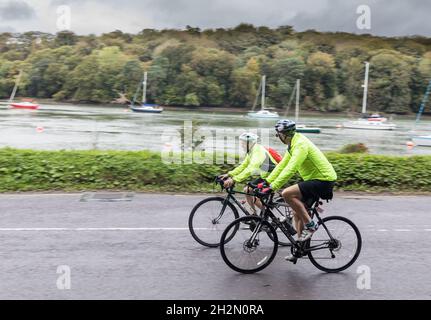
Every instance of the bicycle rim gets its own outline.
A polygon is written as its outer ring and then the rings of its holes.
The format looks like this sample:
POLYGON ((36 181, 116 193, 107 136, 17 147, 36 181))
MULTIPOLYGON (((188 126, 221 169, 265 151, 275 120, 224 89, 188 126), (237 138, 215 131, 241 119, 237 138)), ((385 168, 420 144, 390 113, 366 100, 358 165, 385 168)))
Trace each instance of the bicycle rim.
POLYGON ((238 272, 248 274, 257 272, 263 270, 272 262, 276 255, 278 248, 278 240, 277 235, 273 227, 268 222, 263 222, 261 218, 257 217, 243 217, 231 223, 222 234, 220 248, 222 257, 226 264, 232 269, 238 272), (256 229, 261 222, 261 227, 258 233, 256 229), (253 237, 256 233, 257 237, 253 237))
POLYGON ((325 272, 332 273, 340 272, 349 268, 357 259, 361 251, 362 243, 361 235, 358 228, 349 220, 343 217, 329 217, 322 220, 324 224, 334 239, 332 241, 325 228, 319 222, 320 228, 307 243, 307 248, 323 245, 327 244, 331 246, 332 250, 328 248, 309 252, 308 256, 312 264, 319 269, 325 272))
POLYGON ((209 198, 202 201, 197 205, 195 207, 192 211, 189 218, 189 230, 194 239, 203 246, 212 247, 218 247, 219 245, 221 236, 226 227, 233 221, 239 217, 239 215, 235 207, 230 203, 228 203, 222 216, 220 215, 225 199, 220 197, 209 198))

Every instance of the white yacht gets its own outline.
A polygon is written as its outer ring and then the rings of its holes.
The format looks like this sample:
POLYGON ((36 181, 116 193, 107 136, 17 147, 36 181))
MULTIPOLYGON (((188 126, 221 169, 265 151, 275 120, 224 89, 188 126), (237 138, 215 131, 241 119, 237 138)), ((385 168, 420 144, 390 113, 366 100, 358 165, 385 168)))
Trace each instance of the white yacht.
POLYGON ((279 118, 279 114, 277 112, 273 112, 266 108, 266 104, 265 106, 266 100, 266 76, 263 76, 260 85, 258 92, 261 90, 261 110, 256 112, 254 111, 257 105, 258 97, 259 99, 259 93, 258 93, 257 97, 252 110, 248 114, 249 117, 256 118, 267 118, 272 119, 279 118))
POLYGON ((349 129, 374 130, 394 130, 398 127, 395 124, 388 122, 388 119, 378 114, 367 115, 367 99, 369 79, 369 73, 370 65, 368 61, 364 64, 366 65, 365 80, 363 87, 364 87, 363 104, 362 113, 363 117, 355 121, 350 121, 343 124, 343 127, 349 129))

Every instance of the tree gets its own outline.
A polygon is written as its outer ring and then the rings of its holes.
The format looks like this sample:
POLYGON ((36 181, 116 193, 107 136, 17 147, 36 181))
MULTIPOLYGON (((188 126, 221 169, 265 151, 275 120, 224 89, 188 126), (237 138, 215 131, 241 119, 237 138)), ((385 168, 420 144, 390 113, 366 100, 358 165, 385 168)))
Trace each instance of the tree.
POLYGON ((304 83, 305 94, 313 98, 315 104, 320 110, 324 111, 327 105, 328 99, 335 97, 336 87, 336 74, 334 57, 327 53, 317 52, 310 55, 307 61, 304 83))
POLYGON ((72 99, 99 102, 109 102, 121 95, 131 98, 142 79, 144 70, 149 71, 148 102, 178 105, 189 104, 251 107, 255 99, 261 75, 267 75, 267 89, 268 105, 276 107, 285 107, 297 78, 302 79, 302 105, 307 109, 324 111, 331 110, 360 110, 363 90, 364 62, 371 61, 369 109, 390 112, 416 112, 431 76, 431 39, 424 37, 391 38, 343 33, 329 33, 313 31, 295 32, 291 26, 272 28, 243 23, 233 28, 223 28, 204 30, 189 26, 184 30, 172 29, 162 30, 146 29, 136 35, 116 31, 100 35, 79 36, 67 31, 51 34, 39 32, 11 33, 0 33, 0 96, 8 98, 13 87, 15 78, 20 70, 24 71, 18 94, 41 98, 72 99))
POLYGON ((199 106, 200 104, 199 98, 198 97, 196 93, 190 93, 186 95, 184 103, 188 106, 199 106))
POLYGON ((73 70, 64 87, 66 96, 79 101, 109 102, 118 97, 118 91, 122 86, 121 81, 124 80, 124 70, 127 63, 127 57, 123 55, 118 47, 106 47, 101 50, 97 50, 87 57, 73 70))
POLYGON ((348 105, 346 97, 342 95, 338 95, 336 96, 330 100, 328 111, 337 112, 344 110, 345 110, 348 105))
POLYGON ((284 107, 286 106, 295 86, 297 79, 303 79, 305 71, 305 64, 302 58, 294 56, 286 56, 279 59, 274 59, 270 61, 264 69, 264 73, 268 76, 269 91, 268 89, 269 104, 279 107, 284 107))
POLYGON ((344 96, 350 103, 351 106, 345 105, 346 108, 350 107, 352 109, 349 111, 355 111, 359 112, 361 110, 361 106, 363 94, 363 89, 362 85, 364 80, 365 67, 364 62, 357 58, 350 58, 350 59, 343 61, 339 70, 337 80, 337 84, 338 92, 344 96))
POLYGON ((381 111, 389 113, 403 113, 408 112, 411 101, 411 93, 409 88, 410 82, 410 75, 412 70, 412 66, 407 57, 394 51, 384 50, 375 54, 371 60, 370 79, 370 85, 369 90, 370 94, 369 101, 369 105, 371 110, 381 111))
POLYGON ((143 78, 144 72, 140 62, 135 59, 131 60, 128 60, 124 65, 121 72, 118 77, 117 84, 116 82, 115 88, 118 92, 125 93, 128 98, 131 99, 136 91, 137 86, 140 86, 143 78))
POLYGON ((55 43, 57 47, 66 46, 71 46, 75 45, 78 39, 78 38, 73 32, 69 31, 60 31, 62 32, 58 32, 55 39, 55 43))

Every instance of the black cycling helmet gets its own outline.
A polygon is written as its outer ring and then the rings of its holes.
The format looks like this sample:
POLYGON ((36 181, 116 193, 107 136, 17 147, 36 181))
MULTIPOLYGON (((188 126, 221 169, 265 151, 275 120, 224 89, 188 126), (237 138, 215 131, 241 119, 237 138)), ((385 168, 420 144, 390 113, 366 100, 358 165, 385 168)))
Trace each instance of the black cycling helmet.
POLYGON ((279 134, 281 133, 281 134, 293 136, 296 132, 296 124, 294 121, 288 120, 282 120, 278 121, 275 127, 276 132, 279 134))

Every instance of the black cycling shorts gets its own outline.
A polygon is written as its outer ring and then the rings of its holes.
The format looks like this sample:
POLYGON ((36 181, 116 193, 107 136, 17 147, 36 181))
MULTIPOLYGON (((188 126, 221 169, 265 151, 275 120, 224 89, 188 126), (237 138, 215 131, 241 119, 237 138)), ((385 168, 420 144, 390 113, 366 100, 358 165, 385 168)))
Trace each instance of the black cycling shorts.
POLYGON ((322 181, 318 180, 313 180, 309 181, 305 181, 298 184, 300 190, 303 198, 302 200, 305 204, 311 201, 317 201, 318 199, 329 200, 333 200, 333 190, 335 182, 322 181))

